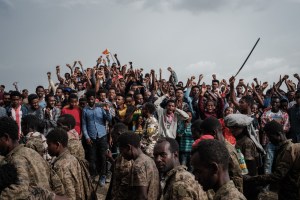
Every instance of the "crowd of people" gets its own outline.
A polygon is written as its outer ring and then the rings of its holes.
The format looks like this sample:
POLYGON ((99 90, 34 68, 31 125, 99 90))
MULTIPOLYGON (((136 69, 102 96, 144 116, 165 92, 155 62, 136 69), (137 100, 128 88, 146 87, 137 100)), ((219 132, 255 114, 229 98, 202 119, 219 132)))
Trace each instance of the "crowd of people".
POLYGON ((65 65, 71 71, 62 75, 60 66, 56 67, 56 77, 50 72, 46 73, 50 86, 37 86, 35 92, 30 94, 27 89, 19 90, 18 84, 14 83, 15 90, 6 92, 4 84, 0 88, 0 199, 97 199, 97 188, 109 185, 106 200, 146 199, 150 200, 199 199, 300 199, 300 76, 295 74, 296 84, 286 75, 280 76, 279 81, 270 86, 266 81, 262 83, 255 78, 248 84, 242 78, 237 82, 233 76, 229 80, 219 79, 213 73, 211 84, 204 83, 202 73, 198 79, 193 75, 185 81, 179 81, 176 72, 170 67, 166 68, 170 73, 168 80, 162 78, 162 70, 146 72, 141 68, 134 68, 132 63, 121 65, 117 55, 106 52, 98 58, 94 67, 84 68, 80 61, 74 61, 73 65, 65 65), (286 86, 286 91, 281 89, 283 82, 286 86))

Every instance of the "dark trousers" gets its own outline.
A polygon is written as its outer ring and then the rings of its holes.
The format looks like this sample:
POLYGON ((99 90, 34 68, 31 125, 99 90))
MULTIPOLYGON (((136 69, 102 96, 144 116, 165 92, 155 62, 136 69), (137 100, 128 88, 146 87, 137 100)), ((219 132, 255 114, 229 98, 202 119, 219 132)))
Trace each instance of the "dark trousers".
POLYGON ((106 150, 108 149, 107 138, 106 136, 101 137, 103 138, 91 139, 93 144, 89 145, 87 144, 85 145, 86 149, 86 158, 89 163, 89 168, 91 176, 104 175, 106 174, 106 150))

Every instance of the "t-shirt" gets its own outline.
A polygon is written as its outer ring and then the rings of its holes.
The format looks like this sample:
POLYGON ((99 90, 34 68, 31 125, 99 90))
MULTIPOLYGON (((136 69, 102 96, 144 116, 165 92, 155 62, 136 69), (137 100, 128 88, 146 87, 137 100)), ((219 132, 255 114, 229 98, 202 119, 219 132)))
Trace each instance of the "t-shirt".
POLYGON ((80 136, 81 134, 81 115, 82 113, 80 108, 79 107, 75 107, 72 109, 71 109, 68 107, 64 107, 61 112, 61 115, 68 114, 72 115, 75 119, 76 122, 75 129, 80 136))
POLYGON ((142 153, 139 156, 133 163, 132 167, 131 180, 131 184, 130 184, 132 187, 139 186, 147 187, 147 199, 150 200, 157 200, 159 195, 159 174, 153 159, 142 153))

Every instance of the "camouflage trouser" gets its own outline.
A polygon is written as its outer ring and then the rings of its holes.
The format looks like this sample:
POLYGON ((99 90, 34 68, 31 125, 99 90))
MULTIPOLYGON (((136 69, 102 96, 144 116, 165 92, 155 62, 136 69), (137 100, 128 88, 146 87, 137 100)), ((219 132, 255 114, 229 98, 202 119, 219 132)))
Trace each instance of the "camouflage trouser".
POLYGON ((259 193, 258 198, 258 200, 278 200, 278 194, 275 192, 269 191, 266 191, 259 193))

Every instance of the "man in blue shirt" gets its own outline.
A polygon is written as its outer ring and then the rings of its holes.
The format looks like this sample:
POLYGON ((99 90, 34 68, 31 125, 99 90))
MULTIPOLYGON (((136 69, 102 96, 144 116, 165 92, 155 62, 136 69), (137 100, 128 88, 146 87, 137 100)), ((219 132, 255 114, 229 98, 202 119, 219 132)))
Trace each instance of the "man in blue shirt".
POLYGON ((105 185, 106 175, 105 177, 106 169, 106 150, 108 149, 106 125, 106 121, 111 121, 111 116, 109 112, 109 108, 106 104, 101 107, 95 104, 95 91, 87 91, 86 96, 88 104, 83 110, 82 115, 82 129, 84 137, 86 140, 86 157, 89 163, 90 170, 90 174, 94 177, 98 174, 100 175, 100 185, 103 186, 105 185))

